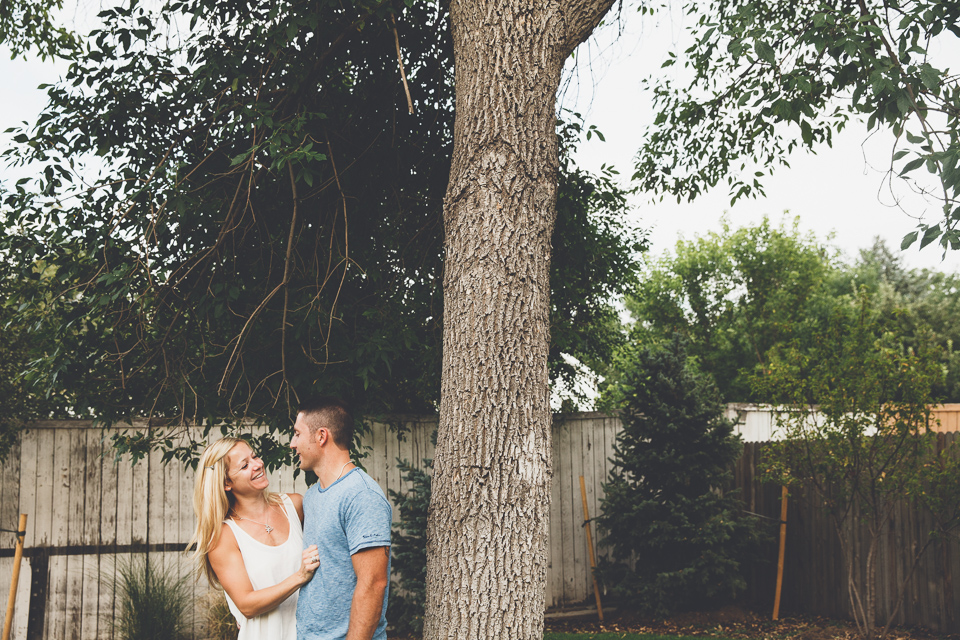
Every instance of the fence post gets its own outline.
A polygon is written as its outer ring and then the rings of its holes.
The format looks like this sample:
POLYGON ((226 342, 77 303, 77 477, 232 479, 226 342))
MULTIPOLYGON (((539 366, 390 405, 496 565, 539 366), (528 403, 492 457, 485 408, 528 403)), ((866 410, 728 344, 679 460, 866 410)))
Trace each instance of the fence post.
POLYGON ((778 563, 778 569, 775 594, 775 599, 772 620, 778 620, 782 588, 783 571, 784 567, 785 544, 787 517, 788 493, 787 486, 783 486, 781 496, 781 506, 780 529, 778 563))
POLYGON ((2 634, 2 640, 9 640, 10 633, 12 625, 21 563, 23 554, 23 549, 25 538, 27 518, 27 514, 20 514, 18 527, 16 532, 17 540, 15 551, 9 596, 2 634))

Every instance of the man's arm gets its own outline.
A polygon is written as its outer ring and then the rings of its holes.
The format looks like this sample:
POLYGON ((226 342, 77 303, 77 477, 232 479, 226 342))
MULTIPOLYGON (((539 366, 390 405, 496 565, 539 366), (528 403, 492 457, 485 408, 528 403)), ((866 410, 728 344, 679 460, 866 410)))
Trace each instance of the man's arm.
POLYGON ((350 556, 357 579, 357 583, 352 599, 348 631, 345 640, 371 640, 381 617, 384 594, 388 584, 388 564, 390 548, 385 546, 363 549, 350 556))

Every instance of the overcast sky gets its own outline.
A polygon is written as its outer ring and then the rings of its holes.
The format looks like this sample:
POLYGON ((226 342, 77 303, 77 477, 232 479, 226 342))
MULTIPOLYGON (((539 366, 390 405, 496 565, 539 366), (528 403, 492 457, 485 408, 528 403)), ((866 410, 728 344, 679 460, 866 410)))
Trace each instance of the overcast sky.
MULTIPOLYGON (((653 204, 641 196, 634 199, 634 214, 642 227, 650 230, 651 253, 658 254, 673 247, 679 234, 691 239, 694 234, 720 229, 720 218, 725 212, 733 226, 754 223, 766 215, 777 222, 785 215, 799 216, 801 228, 824 238, 833 233, 833 242, 852 258, 878 235, 897 250, 904 235, 916 228, 915 215, 934 221, 939 213, 937 206, 914 197, 903 202, 907 212, 896 207, 884 181, 883 167, 889 162, 891 138, 889 134, 869 136, 862 125, 849 128, 836 138, 832 149, 825 147, 815 155, 799 152, 790 160, 791 168, 781 168, 766 182, 767 198, 759 200, 744 200, 731 207, 728 195, 722 188, 687 205, 669 201, 653 204)), ((625 178, 632 173, 632 162, 646 125, 653 117, 648 97, 641 89, 641 78, 657 72, 668 50, 675 50, 682 37, 682 18, 660 17, 656 22, 638 20, 626 10, 623 25, 627 28, 618 39, 610 37, 610 30, 586 49, 577 50, 577 74, 563 95, 563 105, 579 111, 605 134, 605 143, 595 138, 582 144, 576 160, 584 167, 596 171, 603 162, 618 167, 625 178)), ((36 89, 38 84, 55 82, 66 69, 62 63, 12 60, 0 50, 0 75, 5 99, 0 102, 0 130, 35 118, 45 102, 45 92, 36 89)), ((960 266, 960 252, 948 253, 944 262, 938 245, 918 251, 917 244, 903 254, 907 265, 957 271, 960 266)), ((16 177, 6 168, 0 167, 0 178, 16 177)), ((9 135, 0 133, 0 146, 9 144, 9 135)))

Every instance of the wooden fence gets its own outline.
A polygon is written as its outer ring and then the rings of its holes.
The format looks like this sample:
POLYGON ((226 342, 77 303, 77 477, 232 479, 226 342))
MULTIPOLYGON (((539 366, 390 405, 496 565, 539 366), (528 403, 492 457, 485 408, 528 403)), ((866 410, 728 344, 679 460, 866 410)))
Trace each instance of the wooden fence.
MULTIPOLYGON (((195 526, 191 501, 194 473, 176 464, 163 465, 157 453, 132 466, 127 459, 116 462, 106 442, 115 430, 92 429, 84 422, 40 423, 28 430, 0 468, 0 528, 14 529, 20 512, 29 514, 24 557, 12 637, 18 640, 112 638, 116 598, 111 582, 118 564, 142 552, 186 575, 192 566, 183 551, 195 526)), ((567 606, 587 600, 592 592, 578 476, 584 475, 590 516, 598 514, 619 420, 602 414, 588 413, 558 417, 554 425, 547 606, 567 606)), ((845 579, 836 536, 820 510, 803 495, 791 496, 782 610, 845 617, 847 608, 845 579)), ((899 621, 946 632, 960 631, 952 614, 960 605, 950 577, 960 574, 960 544, 955 536, 931 548, 912 579, 899 621)), ((369 453, 363 465, 385 490, 407 490, 396 463, 397 457, 417 464, 434 454, 429 438, 436 425, 434 418, 407 417, 373 425, 365 441, 369 453)), ((929 528, 929 523, 909 505, 903 505, 883 537, 880 558, 881 600, 887 602, 890 585, 905 574, 908 552, 929 528)), ((746 508, 766 521, 779 520, 779 487, 760 484, 756 477, 762 444, 748 442, 735 474, 746 508)), ((772 598, 776 566, 776 543, 757 550, 758 561, 750 569, 750 597, 763 606, 772 598)), ((741 416, 743 436, 763 434, 771 414, 759 408, 731 407, 728 413, 741 416)), ((14 535, 0 532, 0 594, 8 593, 14 535)), ((273 490, 302 493, 307 488, 301 476, 295 479, 291 468, 270 474, 273 490)), ((207 589, 203 583, 192 587, 199 603, 207 589)), ((847 536, 856 544, 863 544, 862 532, 850 531, 847 536)), ((204 637, 200 619, 194 625, 194 637, 204 637)), ((181 437, 199 437, 199 430, 190 430, 181 437)), ((951 443, 958 435, 949 432, 944 438, 951 443)))
MULTIPOLYGON (((194 472, 175 463, 164 465, 158 452, 131 466, 129 459, 116 462, 108 440, 117 430, 94 429, 86 422, 39 423, 24 433, 0 469, 0 528, 15 529, 18 512, 29 516, 12 636, 15 640, 112 639, 116 598, 111 581, 119 563, 128 562, 133 554, 148 553, 152 562, 159 562, 184 575, 192 569, 189 557, 183 552, 193 532, 192 495, 194 472)), ((595 514, 602 498, 600 485, 605 477, 618 420, 599 414, 577 414, 555 422, 553 448, 555 471, 553 478, 547 604, 558 605, 586 600, 591 585, 578 476, 585 476, 589 509, 595 514)), ((364 443, 369 449, 363 465, 385 490, 406 491, 407 487, 396 464, 398 457, 417 464, 434 454, 430 436, 436 426, 435 419, 399 418, 387 424, 374 424, 364 443)), ((15 535, 0 532, 0 593, 8 594, 15 535)), ((294 480, 292 468, 270 474, 272 490, 301 493, 307 489, 301 474, 294 480)), ((208 587, 204 582, 192 587, 199 603, 208 587)), ((204 637, 200 616, 194 624, 194 637, 204 637)), ((200 438, 200 430, 194 428, 179 437, 200 438)))
MULTIPOLYGON (((788 506, 784 581, 781 611, 786 614, 803 613, 850 619, 846 566, 842 558, 840 540, 831 521, 819 507, 812 493, 797 491, 790 494, 788 506)), ((953 576, 960 576, 960 537, 955 532, 930 545, 907 584, 904 601, 894 625, 920 626, 942 633, 960 633, 960 594, 953 584, 953 576)), ((935 526, 931 515, 904 501, 897 506, 890 521, 880 537, 877 558, 877 621, 885 621, 895 603, 899 586, 910 572, 915 552, 924 545, 935 526)), ((764 443, 748 442, 735 471, 735 484, 741 491, 745 510, 759 515, 769 522, 780 518, 780 486, 759 483, 758 476, 764 443)), ((772 606, 776 569, 776 540, 772 539, 757 552, 757 561, 749 572, 749 595, 754 604, 772 606)), ((844 531, 845 541, 862 555, 858 571, 861 578, 865 575, 865 560, 870 537, 866 527, 853 519, 844 531)), ((943 447, 957 442, 960 432, 938 434, 943 447)))

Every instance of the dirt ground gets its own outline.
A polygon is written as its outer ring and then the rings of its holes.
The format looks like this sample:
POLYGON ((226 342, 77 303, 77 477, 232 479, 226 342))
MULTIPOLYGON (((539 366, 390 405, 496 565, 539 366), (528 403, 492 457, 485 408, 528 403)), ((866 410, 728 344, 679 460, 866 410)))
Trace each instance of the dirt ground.
MULTIPOLYGON (((851 640, 858 638, 855 626, 851 622, 813 617, 786 617, 776 622, 771 621, 769 612, 762 614, 735 607, 728 607, 714 611, 680 614, 667 619, 644 619, 633 615, 618 613, 607 614, 604 625, 600 625, 595 615, 576 619, 552 619, 548 616, 546 630, 573 632, 623 631, 711 637, 716 636, 731 638, 757 640, 851 640)), ((887 640, 960 640, 960 635, 938 635, 922 629, 891 629, 887 640)))

